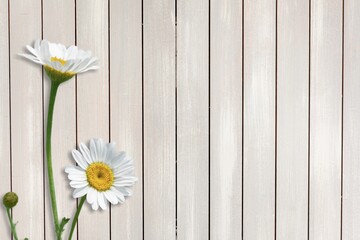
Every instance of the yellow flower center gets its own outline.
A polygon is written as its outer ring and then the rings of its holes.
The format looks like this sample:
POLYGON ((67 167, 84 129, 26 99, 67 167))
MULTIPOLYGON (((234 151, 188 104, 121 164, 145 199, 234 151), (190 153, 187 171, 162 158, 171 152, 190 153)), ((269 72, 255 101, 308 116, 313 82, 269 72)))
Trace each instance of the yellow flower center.
POLYGON ((89 185, 98 191, 106 191, 110 189, 113 184, 114 180, 114 174, 112 169, 106 164, 102 162, 96 162, 89 165, 86 170, 87 182, 88 180, 89 185))
POLYGON ((57 57, 51 57, 51 61, 54 62, 59 62, 63 67, 65 65, 67 61, 57 57))

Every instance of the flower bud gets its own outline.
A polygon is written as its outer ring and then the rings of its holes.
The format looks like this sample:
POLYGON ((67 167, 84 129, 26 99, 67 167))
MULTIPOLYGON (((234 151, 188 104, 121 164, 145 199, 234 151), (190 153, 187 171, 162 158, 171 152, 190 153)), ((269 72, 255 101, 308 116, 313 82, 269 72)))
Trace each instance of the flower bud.
POLYGON ((5 207, 10 209, 17 205, 18 201, 18 197, 16 193, 12 192, 9 192, 5 194, 3 198, 3 204, 5 207))

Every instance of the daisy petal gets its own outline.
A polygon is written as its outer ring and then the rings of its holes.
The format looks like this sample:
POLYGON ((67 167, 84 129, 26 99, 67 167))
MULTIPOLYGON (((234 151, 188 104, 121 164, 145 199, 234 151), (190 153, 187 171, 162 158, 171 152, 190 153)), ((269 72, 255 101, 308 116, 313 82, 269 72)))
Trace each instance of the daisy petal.
POLYGON ((40 54, 43 59, 48 59, 49 61, 51 60, 51 56, 49 48, 49 42, 47 40, 43 40, 42 42, 41 40, 40 47, 40 54))
POLYGON ((97 139, 95 142, 97 150, 98 158, 99 160, 104 161, 105 161, 106 151, 105 144, 103 139, 97 139))
POLYGON ((93 59, 89 59, 87 63, 86 61, 83 62, 87 64, 81 65, 79 66, 77 70, 77 72, 81 73, 94 69, 93 67, 98 67, 97 65, 98 59, 96 58, 91 58, 93 59))
POLYGON ((85 170, 88 166, 88 164, 79 151, 75 150, 73 150, 72 153, 72 155, 74 159, 80 167, 84 169, 85 170))
POLYGON ((78 188, 82 188, 86 186, 88 186, 88 182, 86 181, 71 181, 70 184, 70 186, 77 189, 78 188))
POLYGON ((78 52, 78 48, 75 46, 73 45, 69 47, 66 51, 65 56, 65 60, 72 59, 76 59, 77 56, 76 56, 78 52))
POLYGON ((132 192, 130 188, 122 187, 117 187, 116 189, 120 192, 125 196, 128 197, 126 196, 131 196, 132 194, 132 192))
POLYGON ((90 188, 87 195, 87 202, 90 204, 92 204, 97 201, 97 191, 95 189, 91 188, 90 188))
POLYGON ((126 157, 126 153, 123 151, 118 154, 120 155, 118 155, 112 159, 112 166, 115 168, 119 167, 125 159, 126 157))
POLYGON ((93 160, 94 161, 98 161, 98 157, 97 148, 95 143, 95 139, 91 139, 90 142, 90 150, 91 156, 93 160))
POLYGON ((106 203, 107 201, 104 197, 104 196, 103 192, 98 192, 97 197, 98 195, 98 202, 100 207, 104 210, 108 209, 107 208, 107 203, 106 203))
POLYGON ((115 205, 119 203, 119 201, 115 194, 110 190, 109 190, 105 192, 104 191, 104 195, 107 200, 112 204, 115 205))
POLYGON ((99 69, 99 66, 92 66, 90 67, 89 67, 85 69, 82 71, 77 71, 77 73, 83 73, 91 70, 95 70, 99 69))
POLYGON ((37 39, 34 44, 34 49, 35 49, 37 53, 40 53, 40 48, 41 40, 39 39, 37 39))
POLYGON ((82 174, 77 174, 73 173, 68 175, 68 179, 70 180, 79 181, 86 181, 87 179, 85 172, 80 173, 82 174))
POLYGON ((97 209, 98 211, 99 206, 98 201, 94 201, 92 204, 92 209, 96 211, 97 209))
POLYGON ((96 70, 100 68, 99 66, 90 66, 92 67, 88 67, 87 69, 80 72, 78 73, 81 73, 92 70, 96 70))
POLYGON ((134 170, 134 166, 133 165, 129 165, 127 166, 119 167, 114 170, 114 173, 115 177, 119 177, 123 175, 127 175, 132 174, 133 170, 134 170))
POLYGON ((79 72, 75 70, 79 67, 78 66, 82 63, 82 60, 81 59, 77 59, 73 62, 75 63, 70 67, 68 71, 74 72, 78 73, 79 72))
POLYGON ((61 66, 61 72, 68 72, 68 71, 74 63, 74 61, 72 60, 67 60, 65 64, 61 66))
POLYGON ((28 45, 27 44, 26 49, 37 58, 39 58, 38 53, 35 49, 28 45))
POLYGON ((41 60, 29 54, 19 54, 19 55, 28 59, 38 64, 42 65, 43 63, 41 60))
POLYGON ((125 199, 124 194, 120 192, 117 188, 113 187, 111 187, 111 190, 119 200, 121 203, 125 201, 125 199))
POLYGON ((77 173, 79 174, 84 173, 84 170, 81 168, 77 166, 69 166, 71 167, 66 167, 65 170, 65 172, 69 174, 72 173, 77 173))
POLYGON ((116 157, 113 155, 115 155, 114 151, 116 144, 113 142, 111 143, 106 144, 106 150, 107 148, 106 152, 105 161, 106 163, 110 163, 112 159, 112 158, 116 157))
POLYGON ((76 65, 76 67, 71 70, 78 73, 81 73, 81 70, 85 69, 85 68, 88 63, 88 59, 83 59, 79 62, 80 63, 76 65))
POLYGON ((83 196, 87 194, 89 190, 89 187, 87 186, 83 188, 81 188, 75 189, 73 193, 73 196, 74 198, 78 198, 83 196))
POLYGON ((120 180, 129 181, 136 182, 138 180, 137 177, 129 175, 124 175, 126 176, 123 176, 117 179, 120 180))
POLYGON ((85 159, 90 165, 93 161, 90 154, 90 151, 84 143, 81 143, 80 145, 80 149, 81 153, 85 159))
POLYGON ((114 186, 119 187, 124 187, 131 186, 135 184, 135 181, 131 180, 125 180, 121 179, 119 180, 115 180, 113 184, 114 186))

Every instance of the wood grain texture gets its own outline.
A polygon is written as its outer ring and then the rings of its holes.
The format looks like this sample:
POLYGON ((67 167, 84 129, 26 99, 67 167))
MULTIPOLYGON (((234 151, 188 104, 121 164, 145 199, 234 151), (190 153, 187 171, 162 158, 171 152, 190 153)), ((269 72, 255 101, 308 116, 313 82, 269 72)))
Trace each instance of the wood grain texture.
MULTIPOLYGON (((360 3, 356 0, 196 0, 192 1, 180 0, 62 0, 0 0, 0 164, 0 197, 11 189, 19 194, 20 202, 13 212, 20 238, 41 240, 54 238, 44 163, 44 129, 46 122, 49 82, 40 67, 16 55, 25 51, 25 46, 40 38, 69 45, 75 44, 99 57, 100 69, 83 74, 61 86, 57 96, 53 132, 53 151, 55 178, 60 216, 72 217, 76 205, 63 167, 75 164, 69 153, 80 142, 88 143, 91 137, 117 142, 117 149, 126 151, 133 157, 138 181, 133 190, 133 195, 122 206, 112 206, 110 210, 93 212, 86 203, 80 216, 77 239, 96 240, 235 240, 357 240, 360 235, 360 176, 360 137, 360 82, 360 3)), ((0 239, 10 239, 5 214, 1 211, 0 239)))
POLYGON ((12 146, 12 177, 13 189, 19 196, 20 201, 13 211, 15 219, 20 220, 16 227, 19 229, 18 234, 23 238, 26 236, 32 239, 44 239, 44 190, 43 165, 44 161, 43 154, 43 114, 42 87, 43 83, 41 67, 39 65, 33 64, 17 55, 25 51, 24 45, 32 44, 35 40, 41 38, 41 32, 42 28, 41 19, 41 2, 37 0, 27 0, 25 1, 10 1, 10 35, 11 43, 10 47, 11 83, 11 112, 12 120, 11 124, 12 146))
POLYGON ((144 240, 171 240, 176 238, 175 219, 176 206, 175 173, 175 95, 175 1, 161 0, 145 0, 143 5, 144 25, 144 43, 143 47, 144 61, 144 167, 144 240))
MULTIPOLYGON (((11 141, 10 128, 11 121, 10 112, 10 96, 9 65, 9 32, 8 9, 8 0, 1 0, 0 3, 1 6, 0 11, 0 30, 2 34, 0 36, 0 57, 1 61, 0 68, 0 86, 1 84, 0 93, 0 160, 1 165, 0 172, 0 176, 2 176, 2 182, 0 185, 0 196, 2 197, 6 192, 11 191, 11 170, 10 139, 11 141)), ((10 232, 8 228, 6 229, 4 228, 0 230, 0 239, 8 239, 10 232)), ((4 223, 8 222, 5 214, 1 214, 0 222, 4 223)))
MULTIPOLYGON (((70 218, 73 216, 76 205, 76 200, 72 198, 72 189, 70 188, 68 179, 64 171, 65 166, 70 166, 75 164, 70 154, 71 150, 76 147, 76 113, 75 84, 75 78, 61 85, 57 95, 55 106, 52 136, 52 146, 53 166, 58 206, 59 218, 65 217, 70 218)), ((43 2, 43 38, 47 39, 51 42, 59 42, 67 46, 75 44, 75 6, 73 0, 67 0, 61 1, 51 0, 43 2)), ((45 239, 55 239, 53 220, 51 209, 51 204, 47 180, 47 175, 45 175, 46 180, 45 195, 46 213, 45 217, 46 219, 45 223, 46 233, 45 239)), ((44 83, 44 127, 47 123, 47 112, 50 89, 50 80, 45 76, 44 83)), ((68 231, 64 231, 63 237, 68 236, 68 231)), ((70 224, 66 227, 70 228, 70 224)))
POLYGON ((360 96, 360 71, 359 67, 360 61, 360 34, 359 29, 360 17, 359 13, 360 9, 360 2, 355 0, 347 0, 344 6, 345 15, 344 24, 344 110, 343 121, 344 119, 343 146, 343 220, 342 224, 343 230, 342 240, 356 240, 360 235, 360 204, 360 164, 359 160, 360 148, 360 96))
POLYGON ((240 226, 242 225, 242 1, 222 0, 223 1, 212 0, 210 5, 211 9, 210 16, 211 30, 210 73, 211 99, 210 122, 211 124, 210 133, 211 138, 210 145, 210 238, 216 240, 226 240, 241 239, 242 230, 240 226))
POLYGON ((342 1, 334 0, 330 1, 322 0, 311 2, 311 63, 310 70, 311 74, 310 117, 310 204, 309 228, 310 240, 340 240, 341 210, 341 105, 342 83, 342 1))
MULTIPOLYGON (((78 143, 83 142, 88 143, 91 138, 102 138, 107 141, 109 138, 109 83, 108 40, 108 1, 86 0, 77 0, 76 4, 77 14, 77 43, 80 48, 91 50, 94 55, 99 59, 99 69, 79 75, 77 78, 77 115, 78 143)), ((78 239, 106 239, 110 238, 110 219, 109 210, 103 211, 102 210, 94 211, 91 209, 90 205, 86 204, 82 211, 79 221, 78 228, 78 239)))
POLYGON ((118 149, 127 151, 130 156, 134 159, 135 167, 135 175, 139 178, 133 190, 133 196, 127 199, 124 205, 112 207, 111 222, 111 239, 116 240, 143 240, 142 211, 142 122, 142 50, 141 1, 128 0, 124 1, 113 0, 110 4, 110 77, 111 75, 110 87, 111 137, 111 141, 117 142, 118 149))
POLYGON ((177 224, 177 238, 180 240, 193 240, 208 239, 209 231, 209 120, 209 64, 208 60, 209 56, 209 1, 203 0, 197 1, 177 1, 177 85, 177 224))
POLYGON ((251 1, 245 0, 244 7, 244 49, 244 146, 244 208, 243 217, 244 239, 265 239, 269 240, 274 239, 275 215, 275 43, 276 11, 275 1, 269 0, 253 0, 251 1))
POLYGON ((307 239, 308 207, 308 131, 309 77, 309 6, 308 2, 299 0, 293 1, 279 0, 277 13, 278 15, 278 33, 277 44, 278 48, 277 63, 277 175, 277 220, 276 231, 278 240, 302 240, 307 239))

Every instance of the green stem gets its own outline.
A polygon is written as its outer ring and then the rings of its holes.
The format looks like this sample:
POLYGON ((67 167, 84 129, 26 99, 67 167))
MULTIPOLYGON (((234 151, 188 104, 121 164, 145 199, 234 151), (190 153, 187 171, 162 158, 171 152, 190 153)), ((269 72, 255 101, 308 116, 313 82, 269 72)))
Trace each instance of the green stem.
POLYGON ((15 240, 19 240, 18 239, 16 231, 16 226, 13 222, 10 212, 10 209, 8 208, 6 208, 6 210, 8 218, 10 224, 11 232, 15 240))
POLYGON ((72 240, 72 236, 77 222, 78 220, 78 218, 80 214, 80 212, 84 203, 86 199, 86 195, 82 197, 80 201, 79 205, 72 221, 71 229, 68 240, 72 240))
POLYGON ((54 106, 57 92, 59 85, 60 84, 54 83, 52 80, 51 85, 50 96, 48 108, 47 128, 46 131, 46 148, 47 166, 48 178, 52 209, 53 215, 56 234, 58 240, 61 240, 61 231, 59 225, 59 221, 57 207, 55 190, 53 170, 52 167, 51 142, 52 125, 54 108, 54 106))

